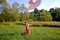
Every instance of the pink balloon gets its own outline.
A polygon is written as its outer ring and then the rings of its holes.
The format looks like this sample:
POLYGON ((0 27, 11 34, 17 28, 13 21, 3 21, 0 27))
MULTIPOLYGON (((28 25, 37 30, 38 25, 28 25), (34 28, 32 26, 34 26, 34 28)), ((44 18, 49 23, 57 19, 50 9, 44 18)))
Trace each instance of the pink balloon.
POLYGON ((41 0, 37 0, 36 2, 33 2, 33 0, 30 0, 29 4, 30 4, 28 8, 28 10, 31 10, 39 6, 41 2, 41 0))

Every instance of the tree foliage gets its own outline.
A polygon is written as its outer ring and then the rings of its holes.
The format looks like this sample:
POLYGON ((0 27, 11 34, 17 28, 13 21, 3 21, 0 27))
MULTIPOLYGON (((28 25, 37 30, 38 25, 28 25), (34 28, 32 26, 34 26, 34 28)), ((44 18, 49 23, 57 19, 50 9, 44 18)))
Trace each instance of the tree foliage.
POLYGON ((29 14, 26 12, 20 14, 21 16, 20 17, 20 21, 25 21, 29 19, 29 14))
POLYGON ((54 8, 56 9, 52 8, 50 10, 51 15, 53 19, 53 21, 60 21, 60 8, 54 8))
POLYGON ((12 8, 9 4, 8 5, 6 0, 0 0, 0 3, 1 1, 4 5, 2 10, 3 10, 0 15, 0 22, 4 22, 17 21, 26 21, 30 19, 34 20, 35 21, 60 21, 60 8, 52 8, 48 11, 43 9, 42 10, 38 10, 36 7, 34 10, 35 11, 29 12, 28 11, 24 4, 21 4, 20 6, 20 4, 16 2, 13 4, 12 3, 12 8))
POLYGON ((0 0, 0 2, 4 3, 2 4, 7 4, 7 0, 0 0))
POLYGON ((43 11, 42 9, 39 15, 38 18, 39 21, 52 21, 52 17, 50 13, 47 11, 43 9, 43 11))

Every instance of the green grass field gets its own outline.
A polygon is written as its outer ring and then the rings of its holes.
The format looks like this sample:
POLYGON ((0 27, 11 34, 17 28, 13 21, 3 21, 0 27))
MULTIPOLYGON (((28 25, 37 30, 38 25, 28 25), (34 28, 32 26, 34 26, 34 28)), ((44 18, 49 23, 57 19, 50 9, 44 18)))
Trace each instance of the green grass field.
POLYGON ((21 25, 0 25, 0 40, 60 40, 60 28, 55 27, 57 28, 53 27, 30 27, 30 31, 31 31, 30 35, 25 35, 23 34, 24 30, 24 27, 21 25))

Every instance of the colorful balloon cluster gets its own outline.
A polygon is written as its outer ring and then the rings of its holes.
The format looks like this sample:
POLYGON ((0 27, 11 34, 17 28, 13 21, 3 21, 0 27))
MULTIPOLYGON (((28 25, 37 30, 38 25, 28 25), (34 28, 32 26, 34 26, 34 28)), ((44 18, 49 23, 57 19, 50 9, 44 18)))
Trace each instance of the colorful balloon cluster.
POLYGON ((34 3, 33 0, 30 0, 29 3, 28 11, 29 10, 31 10, 39 6, 41 2, 41 0, 36 0, 34 3))

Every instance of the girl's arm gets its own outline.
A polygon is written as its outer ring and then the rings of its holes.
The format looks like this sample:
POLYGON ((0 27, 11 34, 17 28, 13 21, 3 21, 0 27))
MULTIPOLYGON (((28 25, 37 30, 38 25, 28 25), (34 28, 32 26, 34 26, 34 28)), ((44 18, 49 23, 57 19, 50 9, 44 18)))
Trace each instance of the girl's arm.
POLYGON ((29 24, 31 26, 34 24, 29 24))

